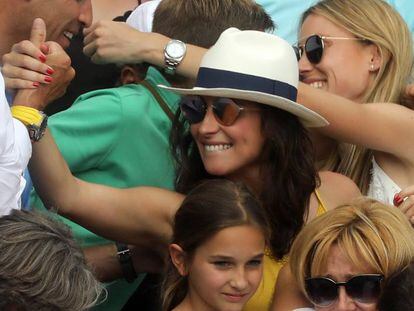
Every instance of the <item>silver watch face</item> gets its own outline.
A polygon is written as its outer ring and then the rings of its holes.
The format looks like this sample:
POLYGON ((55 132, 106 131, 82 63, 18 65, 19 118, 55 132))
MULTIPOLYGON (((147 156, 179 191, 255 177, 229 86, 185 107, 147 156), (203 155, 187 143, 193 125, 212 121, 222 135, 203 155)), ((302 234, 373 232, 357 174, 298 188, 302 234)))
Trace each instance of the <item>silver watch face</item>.
POLYGON ((172 58, 181 58, 185 54, 186 48, 184 43, 180 41, 176 40, 173 40, 169 42, 165 50, 168 55, 172 58))

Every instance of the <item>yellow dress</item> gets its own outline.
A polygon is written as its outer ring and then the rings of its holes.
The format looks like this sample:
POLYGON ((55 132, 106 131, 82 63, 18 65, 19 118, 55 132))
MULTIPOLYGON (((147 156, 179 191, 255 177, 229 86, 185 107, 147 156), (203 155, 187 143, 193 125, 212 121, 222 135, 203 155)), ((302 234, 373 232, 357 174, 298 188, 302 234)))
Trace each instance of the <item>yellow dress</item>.
MULTIPOLYGON (((283 265, 287 262, 288 258, 286 257, 280 260, 275 260, 271 258, 267 253, 264 258, 263 265, 263 275, 262 280, 256 292, 252 297, 247 303, 243 309, 243 311, 266 311, 270 308, 272 300, 274 293, 275 286, 278 274, 283 265)), ((317 215, 318 216, 326 212, 327 210, 320 197, 319 193, 315 189, 315 194, 317 198, 318 202, 317 215)))

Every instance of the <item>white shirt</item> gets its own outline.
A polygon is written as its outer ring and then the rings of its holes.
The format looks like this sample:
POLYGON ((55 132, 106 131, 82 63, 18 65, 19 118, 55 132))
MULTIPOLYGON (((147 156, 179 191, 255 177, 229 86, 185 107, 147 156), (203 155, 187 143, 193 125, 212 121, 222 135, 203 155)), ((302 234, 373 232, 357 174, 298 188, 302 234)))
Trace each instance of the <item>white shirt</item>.
POLYGON ((13 118, 11 114, 10 109, 5 96, 5 87, 2 75, 0 73, 0 215, 4 215, 9 213, 11 209, 20 209, 20 197, 24 189, 26 182, 22 175, 24 170, 27 166, 32 150, 31 142, 26 128, 21 122, 13 118))
POLYGON ((372 164, 371 179, 367 196, 373 198, 382 202, 386 204, 393 205, 393 199, 395 194, 401 191, 401 189, 383 170, 377 163, 374 157, 372 159, 372 164))

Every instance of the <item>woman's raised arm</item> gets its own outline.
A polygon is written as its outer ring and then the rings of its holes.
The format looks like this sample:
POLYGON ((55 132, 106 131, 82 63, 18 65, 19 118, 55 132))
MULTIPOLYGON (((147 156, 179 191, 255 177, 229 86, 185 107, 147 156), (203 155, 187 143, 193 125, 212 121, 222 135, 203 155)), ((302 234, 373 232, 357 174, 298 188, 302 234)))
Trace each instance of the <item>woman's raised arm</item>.
POLYGON ((414 163, 414 111, 401 105, 390 103, 379 103, 359 104, 340 96, 320 90, 314 88, 303 83, 299 84, 298 102, 315 111, 323 116, 330 122, 329 126, 320 129, 324 134, 340 141, 364 146, 370 149, 376 150, 391 154, 401 159, 414 163))

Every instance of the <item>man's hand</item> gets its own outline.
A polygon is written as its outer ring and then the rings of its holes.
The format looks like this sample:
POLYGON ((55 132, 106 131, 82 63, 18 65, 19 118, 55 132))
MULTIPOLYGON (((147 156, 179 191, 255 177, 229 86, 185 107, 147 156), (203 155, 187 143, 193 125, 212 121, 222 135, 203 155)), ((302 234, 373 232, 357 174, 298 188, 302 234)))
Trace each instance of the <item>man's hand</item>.
POLYGON ((5 79, 5 85, 7 89, 36 88, 42 83, 50 83, 52 75, 54 71, 50 66, 45 63, 49 52, 49 47, 45 44, 46 28, 43 20, 39 18, 34 20, 30 40, 25 40, 13 45, 11 52, 3 56, 3 63, 2 72, 5 79))
POLYGON ((90 56, 93 62, 101 64, 108 63, 116 63, 120 64, 135 63, 140 63, 144 61, 151 44, 147 36, 157 36, 153 34, 141 32, 131 27, 125 23, 109 21, 99 21, 91 26, 90 28, 84 30, 85 39, 84 40, 84 53, 88 56, 90 56))
MULTIPOLYGON (((36 19, 33 24, 30 40, 31 46, 40 49, 47 50, 46 66, 53 68, 53 78, 49 76, 48 84, 42 84, 34 89, 25 89, 19 90, 16 94, 13 104, 18 105, 29 106, 39 110, 44 110, 47 104, 58 98, 64 94, 68 85, 75 75, 75 71, 71 66, 71 62, 69 57, 59 44, 52 42, 44 42, 44 38, 46 37, 46 27, 42 19, 36 19)), ((29 42, 24 46, 29 47, 29 42)))

